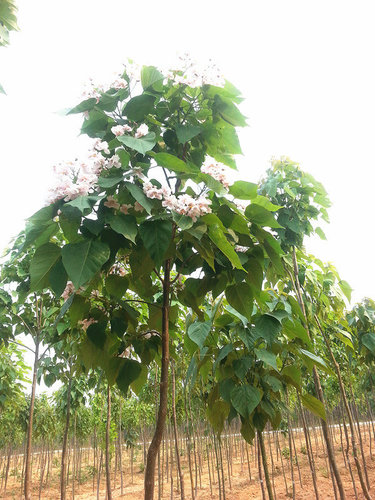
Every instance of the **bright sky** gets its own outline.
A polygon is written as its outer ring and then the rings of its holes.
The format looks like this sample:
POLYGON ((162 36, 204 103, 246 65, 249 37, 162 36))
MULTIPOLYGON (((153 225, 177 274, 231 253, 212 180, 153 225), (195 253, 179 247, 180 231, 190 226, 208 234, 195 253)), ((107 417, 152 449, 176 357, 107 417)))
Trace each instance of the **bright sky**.
POLYGON ((330 210, 331 224, 324 228, 328 242, 312 241, 307 247, 322 259, 333 261, 341 274, 353 287, 355 301, 367 296, 375 297, 374 236, 373 208, 375 176, 373 147, 375 134, 375 83, 374 64, 375 32, 373 28, 374 6, 372 1, 361 1, 245 0, 190 0, 186 2, 171 0, 134 2, 115 0, 66 0, 62 2, 54 0, 18 0, 20 33, 12 33, 10 47, 0 49, 0 80, 9 95, 0 97, 0 138, 1 214, 0 249, 23 227, 23 220, 42 206, 51 177, 51 166, 58 161, 71 159, 86 149, 87 141, 78 137, 80 121, 77 117, 62 117, 55 112, 77 104, 85 81, 94 76, 95 81, 105 80, 121 68, 121 63, 130 57, 140 64, 164 65, 175 58, 177 52, 187 51, 200 62, 211 58, 221 67, 226 78, 239 87, 246 99, 241 109, 248 118, 249 127, 240 133, 244 156, 239 161, 242 178, 256 182, 265 171, 272 156, 287 155, 324 184, 334 205, 330 210))

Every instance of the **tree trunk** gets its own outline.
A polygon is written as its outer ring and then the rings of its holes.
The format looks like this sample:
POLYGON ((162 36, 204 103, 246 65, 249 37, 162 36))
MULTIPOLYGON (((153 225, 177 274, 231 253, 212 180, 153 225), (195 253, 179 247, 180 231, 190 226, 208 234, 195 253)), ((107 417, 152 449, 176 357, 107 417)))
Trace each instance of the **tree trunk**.
POLYGON ((71 391, 72 378, 70 374, 67 392, 67 402, 66 419, 63 440, 61 466, 60 486, 61 492, 61 500, 66 500, 66 482, 67 462, 66 457, 67 459, 67 451, 68 437, 70 418, 71 391))
MULTIPOLYGON (((329 460, 334 476, 335 477, 341 500, 345 500, 345 494, 341 477, 336 462, 327 424, 325 420, 321 418, 321 424, 326 445, 329 460)), ((298 266, 295 249, 293 246, 293 263, 295 283, 294 283, 298 301, 305 320, 305 325, 308 336, 311 338, 307 316, 302 296, 298 275, 298 266)), ((314 364, 313 371, 313 376, 316 393, 318 398, 323 404, 326 407, 324 396, 320 382, 320 378, 316 367, 314 364)))
POLYGON ((111 486, 110 467, 110 436, 111 414, 111 393, 109 384, 108 383, 107 392, 107 416, 106 427, 105 450, 105 457, 106 461, 105 465, 106 469, 106 480, 107 500, 112 500, 111 486))
POLYGON ((33 420, 34 409, 36 389, 37 377, 37 373, 39 357, 39 334, 37 334, 35 341, 35 346, 34 363, 33 370, 32 387, 30 404, 28 424, 27 433, 26 450, 25 471, 25 477, 24 488, 25 500, 31 500, 32 475, 31 466, 32 436, 33 420))
POLYGON ((174 362, 172 362, 172 405, 173 425, 175 445, 176 455, 177 466, 180 484, 180 488, 181 500, 185 500, 184 487, 184 483, 183 472, 181 467, 181 463, 178 442, 177 420, 176 416, 175 397, 175 377, 174 362))
POLYGON ((162 330, 161 334, 162 342, 162 355, 160 385, 160 397, 159 408, 155 432, 147 454, 147 461, 144 484, 145 490, 145 500, 153 500, 154 494, 155 470, 156 460, 163 434, 167 413, 168 379, 169 357, 169 324, 170 280, 170 275, 171 261, 167 260, 164 267, 163 292, 162 319, 162 330))

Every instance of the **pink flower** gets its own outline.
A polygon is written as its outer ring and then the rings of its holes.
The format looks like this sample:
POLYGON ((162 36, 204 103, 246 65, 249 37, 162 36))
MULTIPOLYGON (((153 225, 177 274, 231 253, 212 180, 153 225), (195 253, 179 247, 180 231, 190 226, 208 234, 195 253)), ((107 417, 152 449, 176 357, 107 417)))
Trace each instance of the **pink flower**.
POLYGON ((110 195, 107 197, 107 201, 104 202, 104 206, 109 207, 107 208, 112 208, 116 209, 116 210, 120 208, 120 204, 111 196, 110 195))
POLYGON ((147 125, 145 124, 141 124, 137 129, 135 134, 135 138, 140 138, 148 134, 149 130, 147 125))
POLYGON ((120 212, 125 213, 123 214, 128 214, 128 210, 133 207, 132 206, 131 204, 122 204, 120 207, 120 212))
POLYGON ((229 188, 230 182, 227 176, 228 169, 225 165, 217 161, 213 158, 207 155, 205 161, 201 168, 201 171, 211 176, 218 181, 227 189, 229 188))
POLYGON ((125 134, 125 132, 131 132, 132 130, 132 128, 128 125, 124 124, 126 125, 118 125, 111 128, 112 133, 117 137, 125 134))
POLYGON ((121 163, 120 158, 117 154, 115 154, 107 160, 107 164, 110 168, 112 167, 119 168, 121 167, 121 163))
POLYGON ((75 289, 73 284, 71 281, 67 281, 66 287, 65 288, 61 296, 64 300, 68 300, 66 299, 73 293, 75 289))
POLYGON ((138 212, 142 212, 144 211, 144 207, 139 203, 136 201, 134 205, 134 210, 138 212))
POLYGON ((96 149, 98 151, 102 151, 107 154, 111 154, 110 153, 107 141, 102 141, 99 139, 97 139, 94 144, 94 149, 96 149))

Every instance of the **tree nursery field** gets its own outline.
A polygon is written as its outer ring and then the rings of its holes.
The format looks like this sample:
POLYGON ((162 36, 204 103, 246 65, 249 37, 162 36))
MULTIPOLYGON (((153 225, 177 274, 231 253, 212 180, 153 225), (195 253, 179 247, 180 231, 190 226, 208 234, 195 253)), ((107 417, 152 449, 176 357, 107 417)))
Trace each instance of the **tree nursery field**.
POLYGON ((375 303, 369 297, 351 307, 351 288, 332 265, 304 251, 305 236, 326 237, 318 224, 328 221, 329 200, 323 185, 288 158, 275 159, 258 184, 237 178, 236 156, 242 153, 236 129, 247 125, 240 110, 241 92, 221 76, 214 63, 203 69, 186 57, 167 73, 151 65, 140 68, 129 62, 115 80, 105 85, 91 85, 80 102, 66 113, 83 115, 81 133, 91 138, 91 148, 85 157, 55 165, 56 183, 50 190, 48 200, 29 220, 5 252, 0 271, 0 485, 2 498, 131 498, 232 499, 262 498, 371 499, 375 482, 374 465, 375 441, 374 417, 375 303), (35 396, 41 379, 48 386, 60 385, 51 395, 35 396), (27 349, 35 359, 31 372, 23 361, 27 349), (31 382, 31 393, 25 398, 25 382, 31 382))

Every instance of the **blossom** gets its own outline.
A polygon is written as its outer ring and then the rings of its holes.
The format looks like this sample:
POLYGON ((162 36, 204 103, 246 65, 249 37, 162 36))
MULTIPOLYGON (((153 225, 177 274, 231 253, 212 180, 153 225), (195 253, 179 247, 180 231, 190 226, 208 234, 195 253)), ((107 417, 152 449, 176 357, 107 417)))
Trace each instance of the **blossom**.
POLYGON ((61 296, 64 300, 67 300, 70 295, 75 291, 74 285, 73 285, 72 281, 67 281, 66 287, 65 288, 61 296))
POLYGON ((235 251, 237 252, 244 253, 248 251, 249 247, 242 246, 238 245, 235 246, 235 251))
POLYGON ((86 331, 90 325, 94 324, 92 323, 98 323, 96 322, 98 321, 93 318, 88 318, 90 319, 85 319, 81 320, 78 322, 82 327, 83 330, 86 331))
POLYGON ((147 125, 145 124, 141 124, 137 129, 135 134, 135 138, 140 138, 148 134, 149 130, 147 125))
POLYGON ((185 53, 180 56, 177 66, 175 67, 173 71, 168 71, 166 75, 167 78, 174 81, 174 83, 187 85, 193 88, 199 87, 203 85, 214 85, 222 88, 225 84, 225 81, 220 70, 216 64, 210 59, 206 65, 200 64, 193 60, 189 54, 185 53))
POLYGON ((97 139, 94 144, 94 149, 98 151, 102 151, 107 154, 111 154, 110 153, 107 141, 102 141, 99 139, 97 139))
POLYGON ((120 207, 120 212, 125 213, 123 214, 128 214, 128 210, 133 207, 132 206, 131 204, 122 204, 120 207))
POLYGON ((120 158, 117 154, 115 154, 107 160, 107 166, 110 167, 120 168, 121 167, 121 163, 120 158))
POLYGON ((125 134, 125 132, 131 132, 132 130, 132 129, 129 125, 125 124, 126 125, 117 125, 112 127, 111 130, 112 132, 116 137, 121 136, 125 134))
POLYGON ((228 178, 228 171, 227 167, 223 164, 216 161, 213 157, 207 156, 201 168, 201 172, 208 174, 216 180, 218 181, 227 189, 229 188, 230 182, 228 178))
POLYGON ((120 208, 120 204, 113 198, 114 197, 110 195, 107 197, 107 201, 104 202, 104 206, 109 207, 107 208, 112 208, 116 209, 116 210, 120 208))
POLYGON ((134 205, 134 210, 138 212, 142 212, 144 211, 144 207, 138 202, 136 201, 134 205))
POLYGON ((110 85, 111 88, 119 89, 123 89, 127 88, 128 84, 128 82, 124 79, 120 77, 116 78, 110 85))

